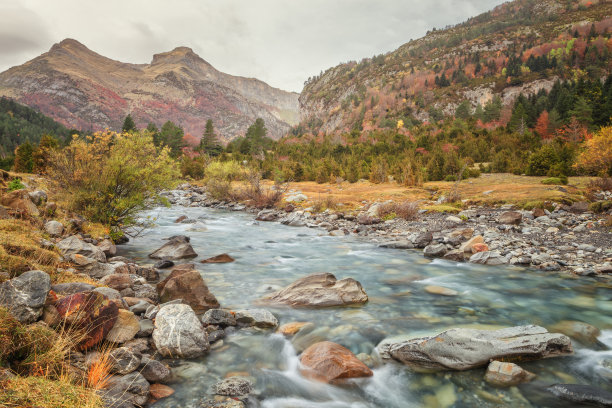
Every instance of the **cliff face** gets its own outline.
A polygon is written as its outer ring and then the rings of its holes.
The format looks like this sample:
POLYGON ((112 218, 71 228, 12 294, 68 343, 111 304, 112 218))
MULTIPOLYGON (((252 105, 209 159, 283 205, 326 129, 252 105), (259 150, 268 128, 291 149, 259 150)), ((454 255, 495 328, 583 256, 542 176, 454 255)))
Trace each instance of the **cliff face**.
POLYGON ((143 127, 152 122, 159 126, 168 119, 180 125, 188 132, 196 137, 202 134, 207 119, 212 119, 220 136, 227 140, 242 135, 257 117, 263 117, 271 137, 280 138, 298 119, 298 94, 276 89, 259 80, 233 76, 220 72, 187 47, 179 47, 171 51, 154 55, 151 64, 132 64, 111 60, 92 51, 76 40, 67 39, 52 46, 48 52, 20 66, 14 67, 0 74, 0 94, 35 108, 69 127, 85 130, 119 129, 125 116, 130 112, 138 126, 143 127))

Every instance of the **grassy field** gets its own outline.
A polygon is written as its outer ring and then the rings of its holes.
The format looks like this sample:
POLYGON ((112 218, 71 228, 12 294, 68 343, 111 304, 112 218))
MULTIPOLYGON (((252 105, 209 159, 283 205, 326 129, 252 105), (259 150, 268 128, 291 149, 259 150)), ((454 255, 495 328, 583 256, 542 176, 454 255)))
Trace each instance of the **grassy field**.
MULTIPOLYGON (((470 204, 495 205, 509 203, 525 206, 529 206, 547 201, 562 202, 569 202, 578 201, 583 199, 582 193, 591 178, 587 177, 570 177, 568 185, 562 186, 541 184, 545 177, 536 177, 520 176, 509 174, 484 174, 477 178, 463 180, 457 187, 462 200, 466 200, 470 204)), ((374 184, 366 181, 362 181, 353 184, 346 182, 335 184, 307 182, 290 183, 289 191, 299 191, 305 194, 309 199, 302 206, 308 206, 318 201, 331 200, 341 204, 348 209, 360 207, 363 201, 373 202, 390 200, 397 201, 409 200, 414 201, 421 201, 423 209, 431 206, 436 199, 443 195, 447 195, 455 186, 456 182, 427 182, 421 187, 406 187, 393 183, 374 184)))

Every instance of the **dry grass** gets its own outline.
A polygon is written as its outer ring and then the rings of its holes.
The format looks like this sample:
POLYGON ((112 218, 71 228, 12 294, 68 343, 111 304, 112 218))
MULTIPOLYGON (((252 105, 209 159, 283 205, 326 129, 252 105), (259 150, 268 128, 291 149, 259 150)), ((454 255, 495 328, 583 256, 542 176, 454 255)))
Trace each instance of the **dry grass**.
POLYGON ((386 219, 401 218, 405 220, 414 220, 418 218, 419 207, 418 203, 412 201, 406 200, 402 202, 388 202, 381 205, 379 212, 381 218, 386 219))
POLYGON ((335 210, 338 208, 338 204, 335 198, 331 195, 327 195, 322 198, 322 196, 312 202, 313 212, 318 213, 322 212, 326 210, 335 210))
POLYGON ((73 384, 66 378, 62 378, 58 380, 52 380, 47 378, 29 376, 31 377, 17 377, 16 379, 0 382, 0 407, 12 408, 101 408, 104 406, 101 399, 94 390, 73 384))
POLYGON ((110 348, 106 348, 101 351, 98 359, 92 363, 87 372, 87 386, 94 389, 104 389, 108 384, 111 374, 112 362, 110 358, 110 348))

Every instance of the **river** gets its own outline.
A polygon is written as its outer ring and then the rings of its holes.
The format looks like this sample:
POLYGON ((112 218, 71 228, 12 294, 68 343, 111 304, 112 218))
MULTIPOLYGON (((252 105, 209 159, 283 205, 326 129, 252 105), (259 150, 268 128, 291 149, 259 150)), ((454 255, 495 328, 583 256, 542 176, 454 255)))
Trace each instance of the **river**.
POLYGON ((120 254, 144 263, 151 261, 145 256, 164 243, 163 238, 180 234, 187 235, 199 256, 195 261, 207 284, 224 308, 234 309, 255 308, 257 299, 308 274, 331 271, 339 279, 351 277, 361 282, 371 300, 361 307, 318 309, 267 308, 275 314, 281 324, 294 321, 312 322, 315 329, 291 342, 269 330, 243 329, 225 338, 223 346, 212 351, 203 358, 181 363, 174 369, 182 380, 172 385, 176 392, 171 398, 156 403, 155 407, 198 407, 197 401, 210 397, 210 386, 230 373, 240 373, 252 377, 261 405, 267 408, 463 407, 482 406, 545 406, 539 387, 556 383, 578 383, 594 385, 610 390, 612 371, 612 294, 610 288, 592 279, 506 266, 489 266, 425 259, 420 251, 385 249, 356 236, 332 237, 323 230, 254 221, 253 214, 177 206, 153 210, 148 215, 156 218, 156 228, 122 246, 120 254), (356 354, 372 354, 379 341, 389 337, 434 334, 453 327, 491 328, 529 324, 549 326, 564 320, 575 320, 588 323, 603 330, 598 343, 587 346, 574 342, 574 356, 524 363, 522 367, 536 374, 536 380, 527 387, 504 389, 492 387, 483 381, 485 368, 456 373, 417 374, 397 364, 377 365, 372 378, 356 380, 341 386, 324 385, 304 378, 299 374, 297 353, 314 341, 326 339, 343 345, 356 354), (229 253, 237 261, 227 264, 201 264, 197 261, 222 253, 229 253), (428 285, 438 285, 458 291, 453 297, 428 294, 423 288, 428 285), (183 214, 198 220, 197 224, 178 224, 173 221, 183 214))

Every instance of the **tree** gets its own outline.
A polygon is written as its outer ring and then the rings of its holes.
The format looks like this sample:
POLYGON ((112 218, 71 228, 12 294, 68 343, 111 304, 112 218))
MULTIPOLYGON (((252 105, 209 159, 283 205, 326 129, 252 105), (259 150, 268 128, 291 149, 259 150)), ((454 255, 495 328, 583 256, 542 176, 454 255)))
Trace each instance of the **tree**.
POLYGON ((28 173, 32 173, 34 167, 33 154, 34 149, 32 145, 29 141, 27 141, 20 145, 15 149, 14 170, 15 172, 28 173))
POLYGON ((455 112, 455 117, 461 119, 466 120, 470 118, 471 116, 471 105, 469 101, 465 100, 464 99, 458 106, 455 112))
POLYGON ((535 131, 539 134, 542 139, 550 139, 552 136, 550 131, 550 127, 549 116, 548 111, 543 111, 538 118, 537 123, 536 121, 535 131))
POLYGON ((162 126, 159 138, 159 145, 169 147, 171 156, 175 158, 179 156, 184 145, 183 139, 184 133, 183 129, 179 126, 175 125, 172 121, 168 121, 162 125, 162 126))
POLYGON ((48 135, 43 135, 39 143, 38 147, 34 150, 33 155, 33 171, 39 174, 43 174, 48 164, 51 152, 59 148, 59 141, 52 136, 48 135))
POLYGON ((583 150, 578 157, 574 166, 576 168, 587 172, 591 174, 612 176, 612 127, 603 127, 594 135, 583 143, 583 150))
POLYGON ((223 149, 214 131, 213 121, 209 118, 206 123, 205 130, 200 141, 199 150, 203 151, 211 156, 216 156, 220 155, 223 149))
POLYGON ((122 128, 122 132, 126 133, 133 132, 138 130, 131 116, 131 114, 129 114, 125 117, 122 128))

